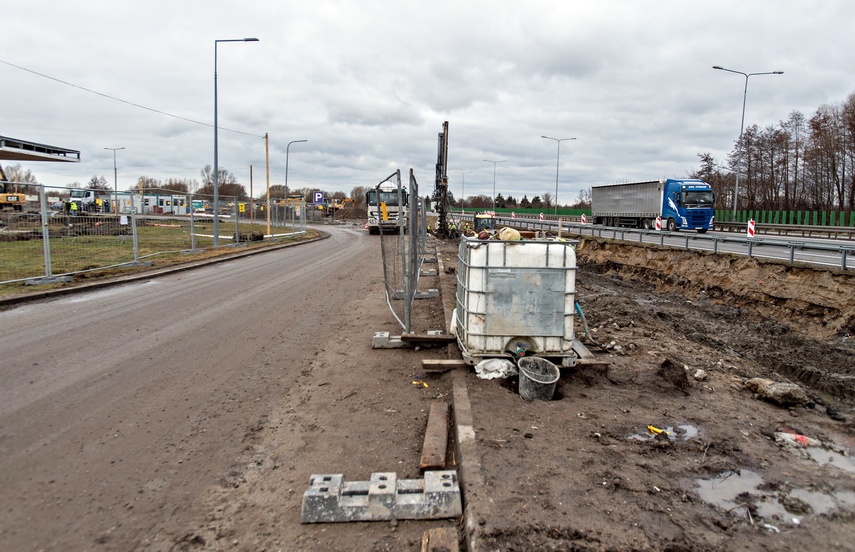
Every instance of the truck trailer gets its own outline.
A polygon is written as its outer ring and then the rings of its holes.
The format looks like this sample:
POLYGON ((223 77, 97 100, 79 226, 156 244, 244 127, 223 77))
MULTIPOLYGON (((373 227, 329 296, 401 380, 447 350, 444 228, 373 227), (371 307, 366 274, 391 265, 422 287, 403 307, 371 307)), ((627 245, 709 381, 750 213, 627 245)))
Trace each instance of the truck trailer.
POLYGON ((592 187, 592 216, 595 224, 620 227, 636 227, 648 229, 654 228, 657 217, 661 217, 662 228, 672 231, 683 229, 693 229, 702 234, 713 227, 715 195, 709 184, 697 179, 663 179, 661 180, 592 187))

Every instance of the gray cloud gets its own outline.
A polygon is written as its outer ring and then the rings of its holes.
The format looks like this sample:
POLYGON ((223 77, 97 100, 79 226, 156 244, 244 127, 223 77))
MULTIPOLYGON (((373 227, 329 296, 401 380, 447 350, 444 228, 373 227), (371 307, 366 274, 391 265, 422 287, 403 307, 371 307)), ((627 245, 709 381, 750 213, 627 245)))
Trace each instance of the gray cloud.
MULTIPOLYGON (((23 2, 4 7, 5 50, 0 59, 112 96, 211 125, 213 121, 213 39, 258 37, 261 42, 220 44, 218 51, 220 163, 248 185, 250 164, 258 183, 264 164, 263 134, 270 134, 271 183, 283 183, 286 145, 290 140, 307 139, 289 150, 289 185, 348 191, 354 186, 374 183, 396 169, 414 168, 422 187, 432 187, 437 135, 444 120, 450 121, 449 170, 475 171, 466 175, 466 194, 492 193, 493 166, 482 159, 508 159, 497 167, 497 192, 531 196, 555 190, 555 144, 539 136, 578 137, 561 145, 561 200, 574 199, 580 188, 612 182, 683 175, 697 167, 697 153, 709 152, 722 161, 738 135, 743 83, 740 76, 711 70, 715 64, 747 72, 784 70, 784 76, 751 78, 745 124, 773 125, 797 109, 809 117, 821 104, 841 101, 855 90, 848 57, 855 48, 853 34, 839 31, 853 26, 855 6, 840 0, 819 3, 785 0, 773 4, 730 0, 716 2, 636 1, 564 2, 534 0, 524 3, 382 1, 257 1, 246 3, 152 0, 144 5, 112 4, 109 10, 93 0, 72 0, 49 7, 23 2)), ((159 178, 199 178, 199 169, 213 161, 213 128, 139 109, 1 64, 3 135, 81 150, 83 162, 75 166, 27 165, 45 184, 64 184, 112 173, 113 154, 104 147, 126 147, 118 153, 120 189, 144 175, 159 178)), ((449 173, 454 192, 459 193, 460 175, 449 173)))

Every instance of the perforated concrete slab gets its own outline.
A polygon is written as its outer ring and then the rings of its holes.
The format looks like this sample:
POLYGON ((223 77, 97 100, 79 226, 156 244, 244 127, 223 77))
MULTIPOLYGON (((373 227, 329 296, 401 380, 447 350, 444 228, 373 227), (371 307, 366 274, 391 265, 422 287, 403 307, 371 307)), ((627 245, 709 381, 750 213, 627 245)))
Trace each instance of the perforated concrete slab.
POLYGON ((304 492, 301 517, 301 523, 316 523, 418 519, 438 519, 458 517, 462 514, 462 504, 456 470, 426 472, 423 479, 398 479, 394 472, 373 472, 369 481, 345 482, 342 474, 315 474, 310 477, 310 488, 304 492))

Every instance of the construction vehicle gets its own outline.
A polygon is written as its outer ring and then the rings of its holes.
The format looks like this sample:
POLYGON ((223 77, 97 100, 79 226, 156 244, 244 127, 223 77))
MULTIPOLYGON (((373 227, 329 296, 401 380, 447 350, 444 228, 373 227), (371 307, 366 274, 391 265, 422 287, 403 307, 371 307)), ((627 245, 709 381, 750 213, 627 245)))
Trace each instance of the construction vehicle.
POLYGON ((442 126, 442 131, 438 135, 437 161, 436 165, 435 188, 433 196, 434 208, 437 213, 437 223, 436 234, 441 237, 449 237, 449 222, 448 183, 447 171, 448 161, 448 121, 445 121, 442 126))
POLYGON ((496 228, 495 212, 485 211, 487 212, 477 213, 474 218, 474 231, 476 234, 484 230, 494 232, 496 228))
POLYGON ((77 207, 79 211, 94 212, 106 212, 110 210, 112 195, 110 192, 102 192, 97 190, 85 189, 71 189, 69 200, 78 204, 77 207))
POLYGON ((369 189, 366 195, 368 218, 367 228, 370 234, 380 234, 386 232, 400 233, 403 227, 403 234, 407 232, 409 196, 407 191, 386 180, 374 188, 369 189))
POLYGON ((715 195, 709 184, 696 179, 664 179, 662 180, 592 187, 592 216, 594 223, 617 227, 626 226, 652 229, 659 218, 663 228, 672 231, 683 229, 693 229, 702 234, 713 227, 715 195))
POLYGON ((343 209, 348 206, 353 207, 354 205, 354 200, 351 198, 337 199, 333 198, 326 208, 326 212, 327 216, 331 216, 335 214, 336 211, 343 209))
POLYGON ((0 164, 0 210, 4 210, 23 211, 26 201, 26 196, 22 193, 18 193, 17 184, 9 182, 7 177, 0 164))

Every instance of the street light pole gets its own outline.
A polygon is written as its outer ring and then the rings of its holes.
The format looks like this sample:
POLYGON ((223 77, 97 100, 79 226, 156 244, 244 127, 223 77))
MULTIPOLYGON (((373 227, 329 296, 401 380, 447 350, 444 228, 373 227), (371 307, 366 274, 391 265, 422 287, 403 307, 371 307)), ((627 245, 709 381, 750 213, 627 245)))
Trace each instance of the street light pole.
POLYGON ((285 180, 285 199, 287 199, 288 191, 288 176, 289 154, 289 149, 292 144, 297 143, 308 142, 304 139, 302 140, 297 140, 289 142, 286 147, 286 157, 285 180))
POLYGON ((558 199, 559 177, 560 151, 560 143, 563 141, 572 140, 576 140, 576 137, 568 138, 554 138, 542 135, 541 137, 545 139, 554 140, 557 144, 557 150, 556 173, 555 199, 555 215, 557 215, 558 199))
POLYGON ((114 204, 114 213, 118 213, 119 209, 118 191, 117 182, 117 172, 116 151, 125 149, 125 147, 121 147, 117 148, 104 148, 105 150, 109 150, 113 152, 114 162, 114 187, 115 191, 114 204))
POLYGON ((738 147, 738 151, 736 171, 736 178, 733 203, 733 219, 736 220, 740 170, 741 166, 742 152, 742 142, 744 126, 744 122, 747 94, 748 80, 750 76, 761 75, 778 75, 783 74, 783 71, 760 72, 750 73, 746 73, 724 68, 720 66, 713 66, 713 69, 720 70, 737 74, 743 75, 745 78, 742 113, 738 147))
POLYGON ((288 178, 289 156, 289 149, 292 144, 297 143, 308 142, 304 139, 302 140, 297 140, 289 142, 286 147, 286 156, 285 179, 285 194, 283 210, 283 222, 287 217, 287 212, 288 184, 288 178))
POLYGON ((217 248, 219 244, 219 196, 218 189, 219 185, 218 164, 218 107, 217 84, 217 47, 220 42, 258 42, 259 38, 244 38, 240 39, 215 39, 214 70, 214 168, 213 185, 214 191, 213 196, 214 209, 213 240, 213 247, 217 248))
POLYGON ((455 170, 452 172, 458 173, 462 175, 462 185, 460 202, 461 210, 462 210, 464 206, 465 190, 465 174, 470 174, 474 171, 459 171, 455 170))
POLYGON ((484 159, 483 161, 493 163, 494 165, 493 191, 493 195, 492 202, 493 210, 495 210, 496 192, 496 167, 498 163, 508 162, 505 160, 496 160, 498 161, 488 160, 484 159))

